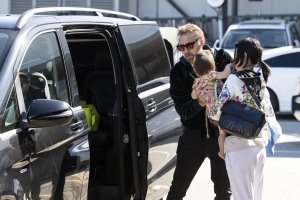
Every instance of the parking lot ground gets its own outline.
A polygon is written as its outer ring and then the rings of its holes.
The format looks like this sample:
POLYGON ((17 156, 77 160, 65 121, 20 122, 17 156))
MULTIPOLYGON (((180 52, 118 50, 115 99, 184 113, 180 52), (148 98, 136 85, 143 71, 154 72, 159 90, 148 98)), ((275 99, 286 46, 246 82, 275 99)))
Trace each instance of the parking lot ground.
MULTIPOLYGON (((284 133, 276 145, 275 151, 275 155, 267 158, 265 172, 264 196, 262 200, 300 200, 300 192, 299 188, 300 184, 300 171, 299 173, 300 165, 300 123, 293 118, 284 116, 278 118, 284 133)), ((194 179, 190 187, 184 200, 213 200, 214 198, 213 185, 210 179, 210 166, 209 159, 206 159, 194 179)), ((173 173, 173 169, 171 173, 173 173)))
MULTIPOLYGON (((300 184, 300 171, 299 173, 300 165, 300 122, 299 122, 288 116, 280 116, 278 118, 283 130, 283 135, 276 146, 275 155, 267 158, 265 173, 265 181, 263 197, 264 200, 299 200, 300 196, 300 192, 299 188, 300 184)), ((213 185, 210 179, 210 164, 207 158, 199 170, 191 185, 185 198, 185 200, 214 200, 213 185)))

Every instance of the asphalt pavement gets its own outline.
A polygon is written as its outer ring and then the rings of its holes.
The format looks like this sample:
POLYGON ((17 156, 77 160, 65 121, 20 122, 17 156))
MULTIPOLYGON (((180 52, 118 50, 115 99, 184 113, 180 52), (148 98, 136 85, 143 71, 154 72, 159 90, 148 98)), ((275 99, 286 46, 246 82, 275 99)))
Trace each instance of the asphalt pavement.
MULTIPOLYGON (((291 116, 278 116, 279 123, 281 124, 283 131, 283 136, 279 140, 275 148, 275 154, 272 156, 267 158, 266 165, 264 190, 263 195, 263 200, 300 200, 300 127, 300 123, 291 116)), ((206 159, 194 179, 190 187, 184 200, 213 200, 214 198, 213 185, 210 179, 210 164, 208 159, 206 159)), ((169 173, 172 174, 173 170, 169 173)))

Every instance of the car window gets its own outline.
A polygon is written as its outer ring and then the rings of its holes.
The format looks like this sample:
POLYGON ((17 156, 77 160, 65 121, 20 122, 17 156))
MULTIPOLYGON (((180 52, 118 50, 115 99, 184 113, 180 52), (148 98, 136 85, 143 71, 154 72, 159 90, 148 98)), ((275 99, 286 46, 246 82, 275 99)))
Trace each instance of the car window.
POLYGON ((300 37, 297 29, 295 26, 291 26, 290 29, 292 41, 300 41, 300 37))
POLYGON ((3 53, 8 42, 8 35, 4 33, 0 33, 0 55, 2 55, 2 53, 3 53))
POLYGON ((234 48, 235 43, 240 40, 247 37, 253 37, 259 40, 264 48, 274 48, 288 45, 288 39, 287 34, 285 30, 267 29, 240 29, 238 30, 232 30, 226 34, 223 41, 222 48, 226 48, 231 49, 229 48, 234 48))
POLYGON ((21 66, 19 74, 20 79, 26 108, 27 109, 32 101, 39 98, 60 100, 69 103, 69 97, 67 83, 66 73, 64 64, 60 50, 58 41, 55 32, 49 32, 37 36, 31 43, 26 53, 21 66))
POLYGON ((0 68, 1 70, 4 61, 6 57, 7 52, 8 52, 16 34, 16 32, 15 30, 5 29, 0 29, 0 68))
POLYGON ((18 118, 19 120, 19 115, 17 103, 16 93, 14 88, 10 96, 5 110, 3 116, 2 114, 1 124, 0 133, 6 132, 8 131, 19 127, 18 118))
POLYGON ((163 42, 160 33, 158 26, 141 25, 139 26, 126 26, 120 27, 129 52, 134 66, 135 66, 136 76, 138 83, 139 87, 142 91, 141 85, 145 85, 148 89, 156 87, 160 85, 164 84, 164 82, 158 81, 154 84, 153 80, 160 80, 164 77, 168 77, 170 72, 170 64, 168 56, 163 42))
POLYGON ((269 59, 265 60, 266 63, 271 67, 300 67, 300 59, 299 61, 300 56, 300 52, 298 53, 293 53, 279 56, 269 59))

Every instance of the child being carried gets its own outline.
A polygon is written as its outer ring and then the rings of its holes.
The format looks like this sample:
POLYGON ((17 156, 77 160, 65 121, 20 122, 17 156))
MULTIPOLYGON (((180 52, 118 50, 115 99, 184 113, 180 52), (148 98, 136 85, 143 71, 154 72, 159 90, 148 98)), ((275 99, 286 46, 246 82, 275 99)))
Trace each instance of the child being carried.
MULTIPOLYGON (((211 112, 210 107, 214 105, 214 101, 218 98, 218 92, 222 91, 223 82, 220 80, 227 78, 231 74, 231 70, 232 66, 231 64, 226 65, 225 69, 221 72, 216 71, 215 61, 212 52, 208 50, 204 50, 196 54, 194 59, 193 66, 195 72, 197 76, 192 87, 193 89, 191 95, 193 99, 198 99, 199 104, 201 105, 200 101, 201 95, 205 98, 205 102, 207 116, 210 116, 211 112), (207 89, 209 83, 214 85, 213 90, 207 89)), ((224 158, 224 146, 223 146, 225 138, 225 134, 221 130, 219 138, 219 150, 220 148, 219 155, 220 157, 224 158)), ((213 124, 215 122, 211 121, 213 124)))

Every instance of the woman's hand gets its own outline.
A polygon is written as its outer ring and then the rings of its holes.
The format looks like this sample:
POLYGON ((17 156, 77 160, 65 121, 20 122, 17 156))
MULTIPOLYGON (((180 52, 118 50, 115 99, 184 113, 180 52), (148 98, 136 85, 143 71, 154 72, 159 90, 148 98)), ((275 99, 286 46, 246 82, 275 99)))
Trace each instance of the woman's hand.
POLYGON ((226 134, 226 132, 218 125, 219 132, 220 136, 222 134, 226 134))

